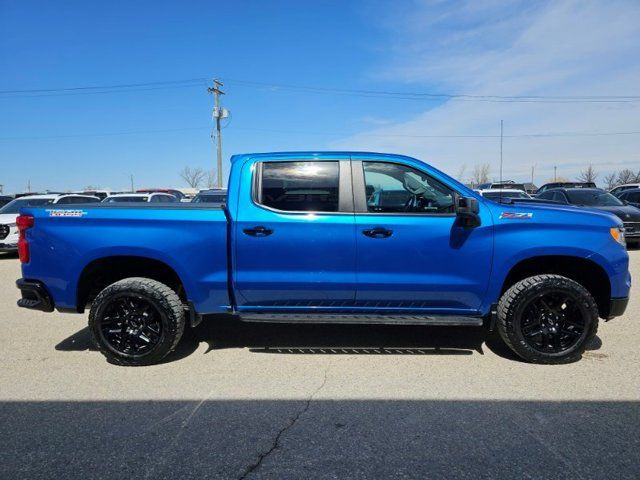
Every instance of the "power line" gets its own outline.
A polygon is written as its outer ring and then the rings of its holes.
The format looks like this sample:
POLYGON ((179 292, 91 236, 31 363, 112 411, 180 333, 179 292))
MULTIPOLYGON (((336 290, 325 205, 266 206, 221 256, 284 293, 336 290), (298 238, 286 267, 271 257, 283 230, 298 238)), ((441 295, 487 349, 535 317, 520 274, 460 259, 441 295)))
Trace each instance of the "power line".
MULTIPOLYGON (((237 79, 225 79, 225 82, 243 87, 304 92, 310 93, 360 97, 431 101, 444 100, 508 103, 625 103, 640 102, 640 95, 587 95, 583 96, 539 95, 492 95, 444 93, 436 92, 411 92, 376 90, 335 88, 331 87, 262 82, 237 79)), ((205 85, 208 80, 204 77, 186 79, 104 85, 80 86, 59 88, 0 90, 0 98, 20 98, 38 96, 56 96, 98 94, 106 94, 122 92, 185 88, 205 85)))
MULTIPOLYGON (((424 135, 385 133, 381 132, 372 134, 353 132, 336 132, 306 131, 245 127, 232 127, 231 130, 238 130, 300 135, 329 136, 353 136, 389 138, 460 139, 460 138, 495 139, 500 138, 500 134, 458 134, 424 135)), ((162 129, 138 130, 61 135, 27 136, 0 137, 0 141, 15 140, 54 139, 111 136, 181 132, 203 130, 209 130, 210 126, 197 126, 191 127, 162 129)), ((612 136, 627 136, 640 135, 640 131, 626 131, 624 132, 555 132, 503 135, 503 138, 536 138, 559 137, 589 137, 612 136)))

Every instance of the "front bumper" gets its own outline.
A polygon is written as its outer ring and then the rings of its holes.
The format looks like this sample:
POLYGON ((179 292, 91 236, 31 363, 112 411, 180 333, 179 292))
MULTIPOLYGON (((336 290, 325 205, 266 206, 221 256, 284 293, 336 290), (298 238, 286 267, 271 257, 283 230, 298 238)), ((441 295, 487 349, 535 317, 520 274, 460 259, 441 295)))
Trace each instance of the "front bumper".
POLYGON ((54 305, 51 297, 42 283, 37 281, 21 279, 17 279, 16 284, 22 295, 22 298, 17 301, 17 305, 20 307, 47 312, 52 312, 54 309, 54 305))
POLYGON ((607 319, 623 315, 625 311, 628 304, 629 299, 630 298, 626 297, 621 298, 610 298, 609 313, 607 319))
POLYGON ((14 243, 1 243, 0 241, 0 252, 13 252, 17 251, 18 248, 17 243, 13 244, 14 243))

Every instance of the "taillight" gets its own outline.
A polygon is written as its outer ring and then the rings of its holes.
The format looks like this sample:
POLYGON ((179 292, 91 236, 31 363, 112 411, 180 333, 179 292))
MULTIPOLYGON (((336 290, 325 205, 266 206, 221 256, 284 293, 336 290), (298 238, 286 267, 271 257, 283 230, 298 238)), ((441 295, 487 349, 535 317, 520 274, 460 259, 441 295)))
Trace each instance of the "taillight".
POLYGON ((16 220, 16 224, 19 232, 18 248, 19 258, 21 263, 28 263, 30 259, 30 255, 29 246, 26 237, 26 230, 34 226, 34 217, 30 215, 19 215, 16 220))

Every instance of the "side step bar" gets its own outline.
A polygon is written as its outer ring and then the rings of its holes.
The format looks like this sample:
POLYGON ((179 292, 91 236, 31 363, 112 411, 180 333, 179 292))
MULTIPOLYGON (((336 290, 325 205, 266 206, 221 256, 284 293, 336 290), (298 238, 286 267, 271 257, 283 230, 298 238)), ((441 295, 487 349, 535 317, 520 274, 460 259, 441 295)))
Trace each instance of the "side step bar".
POLYGON ((453 326, 482 326, 484 322, 482 317, 439 315, 406 314, 402 315, 394 314, 370 314, 320 313, 250 313, 239 313, 240 321, 248 322, 293 323, 349 324, 379 324, 412 325, 453 326))

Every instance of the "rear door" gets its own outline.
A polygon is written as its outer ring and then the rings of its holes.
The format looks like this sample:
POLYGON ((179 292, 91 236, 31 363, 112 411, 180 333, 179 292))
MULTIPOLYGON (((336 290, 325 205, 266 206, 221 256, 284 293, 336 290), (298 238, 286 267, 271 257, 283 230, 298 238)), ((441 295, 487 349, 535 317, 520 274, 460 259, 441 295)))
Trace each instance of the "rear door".
POLYGON ((481 226, 466 229, 458 220, 454 212, 454 190, 430 174, 418 164, 405 164, 383 160, 359 161, 354 159, 352 166, 356 224, 356 243, 358 278, 356 305, 363 308, 381 310, 475 314, 481 306, 489 281, 493 250, 493 230, 490 212, 483 202, 479 202, 481 226))
POLYGON ((256 163, 247 162, 243 167, 239 196, 242 200, 234 227, 234 288, 238 310, 285 310, 324 309, 329 311, 353 305, 355 294, 355 232, 350 168, 348 159, 264 159, 256 163), (252 181, 245 181, 249 175, 252 181))

